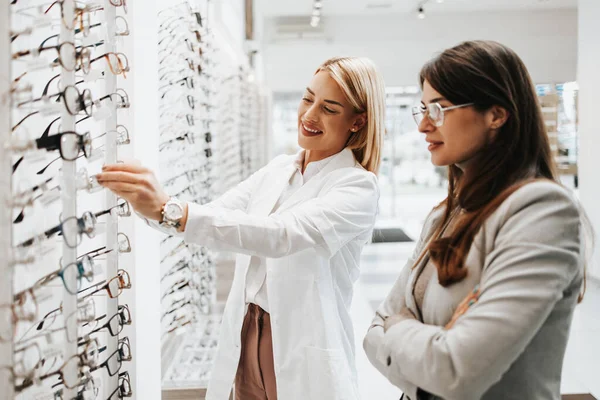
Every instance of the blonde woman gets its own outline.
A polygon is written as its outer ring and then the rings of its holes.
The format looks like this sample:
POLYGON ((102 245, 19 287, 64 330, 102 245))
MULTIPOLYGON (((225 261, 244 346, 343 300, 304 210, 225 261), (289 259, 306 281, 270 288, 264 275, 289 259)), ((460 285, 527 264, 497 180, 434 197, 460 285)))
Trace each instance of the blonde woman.
POLYGON ((321 64, 305 91, 298 109, 298 143, 303 150, 294 156, 280 156, 217 200, 207 205, 184 204, 168 196, 158 184, 152 172, 139 166, 119 164, 107 166, 98 178, 100 183, 128 201, 142 216, 183 233, 185 241, 205 245, 213 249, 238 252, 235 275, 223 316, 218 353, 206 399, 213 400, 228 400, 233 383, 236 400, 358 399, 353 328, 349 313, 354 283, 358 279, 360 254, 365 243, 370 240, 375 219, 379 194, 376 175, 380 162, 384 128, 384 84, 373 63, 365 58, 333 58, 321 64))

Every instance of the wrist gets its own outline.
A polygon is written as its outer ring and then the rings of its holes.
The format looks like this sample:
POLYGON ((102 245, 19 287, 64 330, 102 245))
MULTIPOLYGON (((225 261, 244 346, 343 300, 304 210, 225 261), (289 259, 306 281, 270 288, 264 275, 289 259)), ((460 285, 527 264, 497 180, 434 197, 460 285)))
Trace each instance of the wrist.
POLYGON ((167 194, 163 194, 160 198, 158 202, 158 210, 157 210, 152 214, 154 214, 154 218, 153 219, 159 222, 163 222, 163 214, 164 208, 166 204, 169 200, 170 198, 167 194))
POLYGON ((189 205, 186 201, 183 206, 183 216, 181 220, 180 224, 177 230, 179 231, 177 232, 184 232, 186 227, 188 216, 189 205))

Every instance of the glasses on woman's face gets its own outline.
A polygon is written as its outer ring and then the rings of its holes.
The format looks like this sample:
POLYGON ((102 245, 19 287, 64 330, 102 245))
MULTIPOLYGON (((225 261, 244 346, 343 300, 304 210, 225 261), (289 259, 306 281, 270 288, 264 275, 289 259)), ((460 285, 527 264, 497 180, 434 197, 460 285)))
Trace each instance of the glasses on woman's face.
POLYGON ((468 103, 446 107, 442 107, 439 103, 430 103, 426 105, 417 106, 412 108, 412 115, 418 127, 426 116, 427 116, 431 122, 433 124, 437 127, 441 127, 444 123, 445 117, 445 112, 460 108, 468 107, 473 105, 475 103, 468 103))

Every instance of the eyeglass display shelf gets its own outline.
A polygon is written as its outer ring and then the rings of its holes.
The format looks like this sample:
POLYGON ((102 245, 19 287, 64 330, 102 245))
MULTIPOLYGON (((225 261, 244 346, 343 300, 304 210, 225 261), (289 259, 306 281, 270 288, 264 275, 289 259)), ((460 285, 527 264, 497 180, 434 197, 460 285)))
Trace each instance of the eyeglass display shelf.
POLYGON ((217 348, 219 330, 222 318, 221 314, 202 315, 197 322, 186 329, 182 329, 180 334, 175 334, 163 347, 163 377, 162 386, 163 394, 167 391, 182 389, 206 389, 212 370, 217 348))

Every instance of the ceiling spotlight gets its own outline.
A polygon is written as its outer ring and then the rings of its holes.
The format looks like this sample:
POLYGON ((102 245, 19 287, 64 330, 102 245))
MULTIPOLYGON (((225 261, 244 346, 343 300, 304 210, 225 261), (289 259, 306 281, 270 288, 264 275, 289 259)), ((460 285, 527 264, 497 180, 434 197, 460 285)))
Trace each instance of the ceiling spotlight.
POLYGON ((322 11, 322 0, 314 0, 313 3, 312 17, 310 23, 310 25, 314 28, 316 28, 319 24, 322 11))
POLYGON ((418 10, 418 18, 421 19, 425 19, 425 12, 423 7, 421 5, 418 10))
POLYGON ((440 4, 444 2, 444 0, 436 0, 437 3, 440 4))

